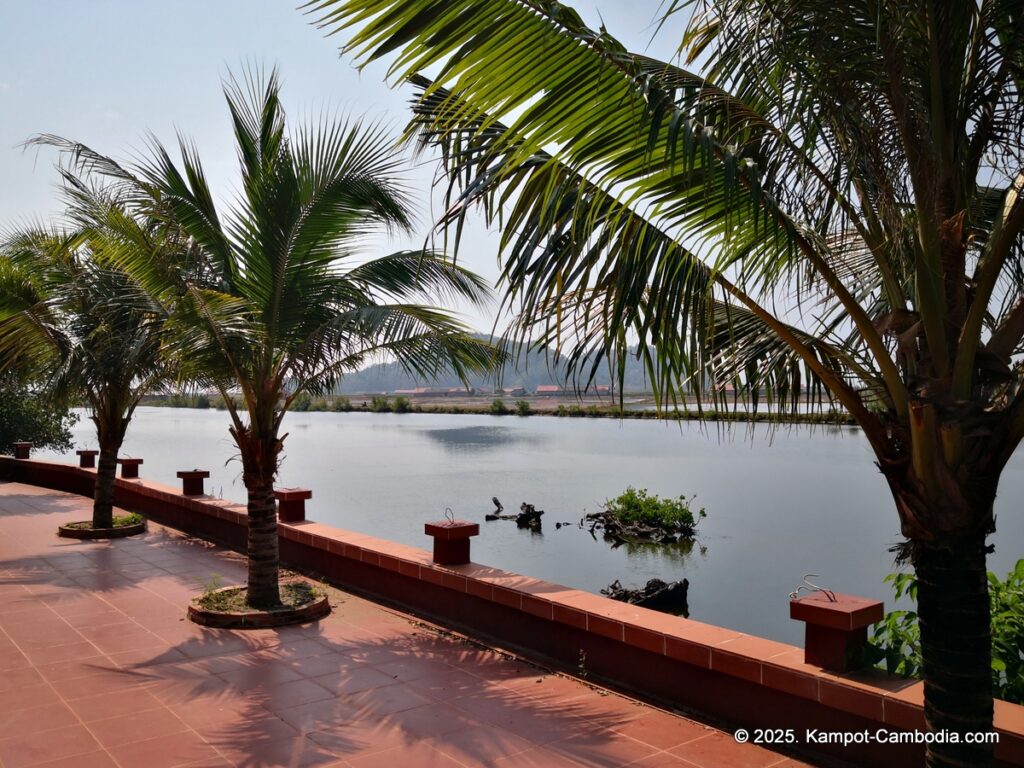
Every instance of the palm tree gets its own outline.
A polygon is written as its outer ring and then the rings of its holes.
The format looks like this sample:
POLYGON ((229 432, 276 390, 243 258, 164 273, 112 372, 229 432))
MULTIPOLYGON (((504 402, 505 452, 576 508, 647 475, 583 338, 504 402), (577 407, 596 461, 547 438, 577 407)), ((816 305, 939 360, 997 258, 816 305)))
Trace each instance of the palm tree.
POLYGON ((220 390, 232 423, 230 432, 238 448, 248 500, 248 604, 258 609, 279 606, 277 518, 274 485, 285 437, 281 432, 282 419, 297 396, 328 392, 345 372, 355 370, 375 355, 388 355, 423 377, 451 369, 465 379, 470 371, 488 371, 501 359, 492 346, 474 339, 451 314, 416 302, 461 297, 478 303, 487 299, 487 287, 480 278, 433 253, 403 251, 360 262, 357 250, 364 237, 379 227, 410 229, 409 198, 394 178, 402 161, 393 141, 380 127, 330 119, 288 134, 277 74, 248 73, 243 80, 230 79, 225 86, 242 174, 240 198, 225 217, 216 206, 197 154, 181 139, 182 169, 157 141, 150 156, 129 170, 81 145, 46 135, 35 141, 62 147, 77 170, 103 175, 152 216, 164 219, 188 235, 183 259, 154 261, 141 252, 124 251, 120 262, 166 310, 165 352, 180 363, 183 378, 208 382, 220 390))
POLYGON ((113 528, 113 505, 117 455, 141 397, 169 380, 173 369, 160 353, 160 314, 130 277, 111 263, 111 254, 136 251, 151 259, 168 245, 161 229, 131 216, 121 203, 104 190, 86 187, 67 176, 65 190, 71 227, 65 230, 31 227, 10 233, 0 245, 0 369, 10 368, 41 383, 51 396, 61 402, 86 402, 96 428, 99 454, 95 483, 92 528, 113 528))
MULTIPOLYGON (((420 83, 411 133, 439 146, 454 188, 446 222, 459 221, 474 202, 503 223, 505 300, 521 314, 515 334, 560 342, 581 376, 604 356, 622 355, 636 339, 664 399, 682 396, 687 387, 715 398, 729 384, 753 399, 766 390, 777 413, 794 408, 801 394, 833 399, 847 409, 861 426, 894 497, 908 557, 917 572, 926 716, 930 729, 960 732, 992 729, 989 616, 985 564, 999 474, 1024 435, 1022 232, 1024 225, 1024 104, 1024 8, 1019 1, 822 3, 817 0, 677 0, 664 6, 662 31, 689 13, 680 36, 682 56, 701 71, 631 53, 604 29, 592 31, 571 8, 553 0, 316 0, 307 7, 330 32, 349 31, 348 49, 365 61, 394 56, 391 75, 420 83)), ((977 764, 991 760, 991 746, 934 744, 927 751, 930 766, 977 764)))

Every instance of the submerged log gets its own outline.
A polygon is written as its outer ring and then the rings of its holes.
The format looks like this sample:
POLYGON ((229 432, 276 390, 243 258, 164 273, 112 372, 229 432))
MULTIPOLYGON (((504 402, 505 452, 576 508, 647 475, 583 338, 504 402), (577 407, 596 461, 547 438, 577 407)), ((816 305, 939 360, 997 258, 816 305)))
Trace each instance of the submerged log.
POLYGON ((533 531, 538 533, 542 532, 541 516, 545 514, 543 510, 537 510, 534 505, 525 502, 521 504, 520 513, 507 515, 503 514, 504 508, 500 501, 494 496, 491 501, 495 504, 495 512, 485 514, 485 521, 514 520, 519 528, 533 531))
POLYGON ((500 501, 497 497, 491 497, 496 509, 494 513, 489 513, 485 514, 485 521, 509 520, 513 520, 517 519, 517 515, 503 515, 504 508, 500 501))
POLYGON ((614 581, 609 587, 601 590, 601 594, 616 600, 643 607, 685 617, 689 617, 688 604, 688 592, 689 582, 685 577, 682 581, 667 582, 657 579, 651 579, 643 588, 635 589, 624 588, 618 580, 614 581))

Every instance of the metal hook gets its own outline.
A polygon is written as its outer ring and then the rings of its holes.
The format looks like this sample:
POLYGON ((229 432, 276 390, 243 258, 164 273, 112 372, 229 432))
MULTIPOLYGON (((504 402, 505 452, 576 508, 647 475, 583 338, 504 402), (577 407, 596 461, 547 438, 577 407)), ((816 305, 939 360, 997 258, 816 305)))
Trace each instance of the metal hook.
POLYGON ((834 591, 817 585, 808 580, 812 577, 819 578, 820 574, 808 573, 802 577, 802 582, 797 589, 789 594, 790 599, 797 599, 801 591, 805 591, 810 594, 817 592, 824 593, 830 602, 838 602, 834 591))
POLYGON ((449 524, 455 524, 455 519, 454 514, 450 507, 445 507, 445 518, 448 520, 449 524))

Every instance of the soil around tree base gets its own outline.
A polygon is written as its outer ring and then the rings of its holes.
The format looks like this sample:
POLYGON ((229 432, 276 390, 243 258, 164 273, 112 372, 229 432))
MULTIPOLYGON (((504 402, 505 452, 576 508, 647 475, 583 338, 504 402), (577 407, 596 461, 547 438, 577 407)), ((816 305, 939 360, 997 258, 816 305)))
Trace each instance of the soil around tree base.
POLYGON ((207 592, 193 599, 188 608, 188 617, 193 622, 207 627, 230 629, 254 629, 279 627, 315 621, 328 615, 331 611, 327 594, 304 583, 281 583, 282 603, 281 607, 265 610, 255 609, 245 604, 246 586, 229 586, 207 592))
POLYGON ((59 526, 57 536, 83 540, 112 539, 128 537, 146 532, 146 522, 144 521, 138 523, 107 528, 93 528, 91 521, 81 521, 59 526))

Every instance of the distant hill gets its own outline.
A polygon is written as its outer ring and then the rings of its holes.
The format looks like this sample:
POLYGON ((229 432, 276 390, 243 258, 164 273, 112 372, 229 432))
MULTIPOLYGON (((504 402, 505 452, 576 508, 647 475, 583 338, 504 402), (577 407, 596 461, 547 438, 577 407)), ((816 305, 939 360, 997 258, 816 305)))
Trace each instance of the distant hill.
MULTIPOLYGON (((472 378, 469 383, 473 388, 490 390, 498 386, 506 388, 522 387, 532 394, 541 385, 567 386, 564 363, 555 359, 554 352, 535 351, 519 354, 516 365, 506 363, 498 384, 496 376, 472 378)), ((344 394, 388 392, 412 389, 420 386, 461 387, 461 383, 456 375, 450 372, 432 381, 420 380, 408 375, 396 362, 374 365, 356 373, 346 375, 336 393, 344 394)), ((644 392, 649 390, 642 365, 633 357, 627 359, 624 392, 644 392)), ((594 381, 594 385, 608 385, 613 382, 607 366, 603 366, 594 381)))

